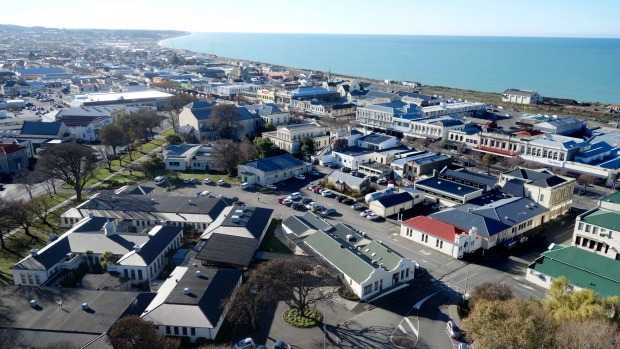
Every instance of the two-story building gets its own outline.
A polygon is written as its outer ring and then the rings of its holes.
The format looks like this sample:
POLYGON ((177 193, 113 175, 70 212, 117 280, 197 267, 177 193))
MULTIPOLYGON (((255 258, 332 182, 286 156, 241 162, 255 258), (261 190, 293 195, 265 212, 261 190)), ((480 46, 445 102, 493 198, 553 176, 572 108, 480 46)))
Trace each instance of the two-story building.
POLYGON ((502 94, 502 102, 514 103, 519 104, 541 104, 543 101, 543 97, 535 91, 515 89, 506 89, 502 94))
POLYGON ((6 175, 11 174, 21 169, 28 167, 29 161, 28 148, 20 145, 11 143, 7 144, 0 143, 0 174, 4 174, 6 175))
POLYGON ((290 153, 297 153, 301 151, 302 145, 302 140, 307 137, 313 140, 314 144, 315 150, 319 150, 329 145, 329 136, 325 134, 324 128, 317 123, 313 122, 312 123, 296 124, 282 126, 278 126, 276 131, 266 132, 261 133, 263 137, 267 138, 279 148, 285 150, 290 153))
POLYGON ((456 170, 444 169, 441 171, 435 172, 433 177, 422 179, 415 181, 415 188, 425 193, 426 197, 437 201, 447 206, 452 206, 465 203, 489 193, 497 184, 497 178, 484 174, 468 171, 464 169, 456 170))
MULTIPOLYGON (((220 139, 220 130, 213 126, 212 119, 212 113, 216 103, 202 102, 194 102, 185 106, 179 115, 179 125, 183 127, 187 125, 198 131, 196 134, 198 141, 210 141, 220 139)), ((258 114, 252 113, 242 106, 237 106, 236 110, 239 121, 239 126, 234 135, 235 139, 240 140, 247 138, 251 139, 255 137, 258 130, 262 123, 262 119, 258 114)))
POLYGON ((213 154, 213 148, 211 144, 183 144, 179 145, 173 145, 165 147, 162 151, 165 165, 167 170, 184 171, 189 169, 197 171, 221 170, 216 164, 213 154))
POLYGON ((572 241, 573 245, 597 254, 620 261, 620 191, 599 200, 597 207, 587 211, 576 217, 572 241))
POLYGON ((424 216, 418 216, 401 222, 400 236, 416 242, 432 249, 448 255, 454 258, 462 258, 464 254, 474 252, 482 246, 482 239, 478 234, 476 228, 472 227, 467 231, 433 218, 424 216))

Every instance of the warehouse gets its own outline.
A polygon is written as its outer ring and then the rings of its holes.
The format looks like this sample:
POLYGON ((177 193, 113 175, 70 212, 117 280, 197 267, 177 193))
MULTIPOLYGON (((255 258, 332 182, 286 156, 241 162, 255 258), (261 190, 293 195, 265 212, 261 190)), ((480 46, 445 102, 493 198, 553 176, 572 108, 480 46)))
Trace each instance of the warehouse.
POLYGON ((424 198, 423 192, 412 189, 408 189, 408 190, 391 195, 385 196, 370 202, 369 209, 378 215, 384 218, 404 211, 410 209, 415 205, 422 202, 424 198))

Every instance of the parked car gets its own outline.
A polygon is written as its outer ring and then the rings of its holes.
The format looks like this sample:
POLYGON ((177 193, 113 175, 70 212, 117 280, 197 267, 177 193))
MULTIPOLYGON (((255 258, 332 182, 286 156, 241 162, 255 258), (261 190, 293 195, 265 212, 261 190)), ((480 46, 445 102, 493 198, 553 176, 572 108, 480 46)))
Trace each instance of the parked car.
POLYGON ((342 195, 337 195, 333 198, 338 202, 340 202, 346 198, 346 196, 342 195))
POLYGON ((290 198, 292 200, 300 200, 301 198, 301 194, 299 192, 295 192, 291 194, 290 194, 288 198, 290 198))
POLYGON ((191 183, 191 179, 189 178, 185 178, 184 180, 183 178, 183 183, 186 184, 187 184, 191 183))
POLYGON ((300 210, 304 209, 305 207, 302 203, 298 202, 294 202, 291 206, 293 209, 300 210))
POLYGON ((358 202, 357 202, 353 204, 352 203, 351 208, 355 210, 359 210, 365 207, 364 206, 364 205, 358 202))
POLYGON ((451 320, 447 322, 446 329, 447 333, 449 334, 451 338, 457 338, 461 337, 461 332, 457 325, 456 326, 456 322, 452 320, 451 320))
POLYGON ((323 188, 319 186, 315 187, 313 190, 312 188, 312 192, 316 193, 320 193, 321 192, 323 188))
POLYGON ((210 178, 206 178, 203 180, 203 184, 207 185, 212 183, 212 180, 210 178))
POLYGON ((226 181, 225 181, 221 179, 217 181, 217 185, 220 186, 222 186, 226 184, 226 181))
POLYGON ((155 184, 160 185, 164 184, 166 182, 166 178, 162 176, 156 176, 154 180, 155 184))
POLYGON ((280 340, 277 340, 274 345, 273 348, 274 349, 291 349, 291 346, 288 344, 280 340))
POLYGON ((267 189, 276 190, 277 190, 277 186, 273 185, 274 184, 270 184, 266 186, 267 189))
POLYGON ((308 186, 308 190, 309 190, 313 191, 314 189, 320 187, 316 184, 310 184, 312 185, 308 186))
POLYGON ((373 213, 373 211, 369 209, 367 209, 360 213, 360 216, 365 217, 366 217, 371 214, 373 213))
POLYGON ((379 178, 377 181, 378 184, 383 185, 387 184, 389 182, 384 178, 379 178))
POLYGON ((293 200, 292 200, 288 198, 287 198, 283 200, 282 201, 281 203, 287 206, 289 206, 293 204, 293 200))
POLYGON ((200 196, 203 197, 210 197, 211 193, 210 191, 204 191, 200 193, 200 196))
POLYGON ((322 196, 327 197, 334 195, 332 194, 334 193, 330 190, 323 190, 321 193, 322 196))
POLYGON ((234 349, 253 349, 255 348, 255 344, 253 340, 253 339, 248 337, 248 338, 243 339, 238 342, 234 345, 234 349))
POLYGON ((308 204, 312 202, 312 199, 308 197, 304 198, 302 198, 302 203, 304 204, 308 204))
POLYGON ((375 213, 371 213, 367 215, 366 218, 370 220, 377 220, 381 217, 375 213))
POLYGON ((305 180, 305 176, 301 174, 297 174, 296 176, 295 174, 295 178, 301 180, 305 180))
POLYGON ((320 175, 320 171, 319 173, 317 170, 314 170, 310 171, 310 174, 316 176, 320 175))
POLYGON ((349 198, 346 198, 340 202, 346 205, 352 205, 355 201, 353 199, 349 198))
POLYGON ((469 347, 470 346, 466 343, 460 343, 458 347, 458 349, 468 349, 469 347))
POLYGON ((316 204, 316 202, 312 201, 308 203, 304 206, 309 210, 312 209, 316 204))
POLYGON ((240 187, 243 190, 247 190, 249 188, 249 184, 246 182, 245 182, 241 184, 240 187))
POLYGON ((326 209, 321 212, 321 215, 325 216, 334 215, 337 213, 337 210, 332 208, 328 208, 330 209, 326 209))
POLYGON ((287 183, 284 181, 280 181, 282 182, 277 183, 278 186, 283 187, 287 187, 287 183))
POLYGON ((351 168, 347 167, 342 167, 341 170, 342 172, 347 173, 351 172, 351 168))

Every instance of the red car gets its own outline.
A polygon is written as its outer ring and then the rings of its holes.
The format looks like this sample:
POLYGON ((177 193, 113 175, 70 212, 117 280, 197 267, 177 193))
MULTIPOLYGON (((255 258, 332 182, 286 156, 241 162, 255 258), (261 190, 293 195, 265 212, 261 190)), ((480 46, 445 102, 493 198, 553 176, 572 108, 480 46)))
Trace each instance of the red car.
POLYGON ((325 189, 321 187, 319 186, 311 190, 315 193, 321 193, 322 189, 323 190, 325 189))

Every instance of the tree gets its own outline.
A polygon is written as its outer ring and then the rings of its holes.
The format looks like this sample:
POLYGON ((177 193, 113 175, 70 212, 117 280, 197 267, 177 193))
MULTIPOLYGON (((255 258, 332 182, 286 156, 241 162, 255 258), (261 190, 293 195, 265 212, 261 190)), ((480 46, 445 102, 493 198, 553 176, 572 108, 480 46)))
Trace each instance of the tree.
POLYGON ((583 191, 584 193, 587 192, 587 187, 593 183, 594 181, 594 176, 593 176, 589 174, 583 173, 579 175, 577 179, 578 184, 583 185, 583 191))
POLYGON ((268 138, 260 137, 256 137, 253 142, 256 149, 257 156, 262 159, 271 157, 277 155, 280 151, 278 147, 268 138))
POLYGON ((160 338, 154 328, 154 323, 145 320, 137 316, 128 316, 120 319, 112 326, 108 333, 106 341, 116 349, 150 349, 159 347, 158 342, 160 338))
POLYGON ((262 131, 263 132, 269 132, 276 131, 277 129, 275 125, 271 123, 267 123, 263 126, 262 131))
POLYGON ((10 203, 12 210, 11 218, 16 225, 24 229, 24 233, 28 236, 34 239, 38 239, 30 233, 30 229, 34 223, 36 215, 33 206, 36 205, 33 200, 17 200, 10 203))
POLYGON ((181 144, 183 143, 183 139, 178 135, 174 134, 170 134, 165 137, 166 142, 170 145, 176 145, 181 144))
POLYGON ((480 301, 464 321, 463 326, 467 333, 468 337, 476 343, 478 349, 539 349, 552 348, 554 333, 557 325, 552 316, 535 300, 524 300, 517 298, 513 298, 506 301, 480 301))
POLYGON ((617 324, 612 323, 604 319, 590 319, 583 321, 572 320, 559 322, 559 327, 555 334, 555 348, 572 348, 589 349, 612 348, 620 348, 620 329, 617 324))
POLYGON ((12 329, 0 329, 0 349, 9 349, 20 348, 22 337, 19 331, 12 329))
POLYGON ((142 122, 144 126, 148 129, 149 133, 147 135, 147 139, 151 138, 152 139, 154 135, 153 128, 160 126, 161 122, 161 118, 154 109, 143 109, 138 114, 142 118, 142 122))
POLYGON ((231 175, 233 174, 239 162, 240 157, 238 144, 229 139, 223 139, 217 141, 213 143, 213 156, 216 167, 225 168, 228 174, 231 175))
POLYGON ((41 173, 37 171, 29 171, 26 167, 15 172, 14 177, 14 183, 19 184, 20 188, 27 192, 31 201, 34 197, 34 190, 37 184, 42 182, 45 180, 45 176, 41 173))
POLYGON ((178 113, 182 110, 184 106, 197 101, 196 97, 190 94, 176 94, 168 99, 166 104, 163 109, 170 114, 170 122, 172 126, 175 131, 178 126, 178 113))
POLYGON ((488 301, 504 301, 512 298, 513 297, 511 289, 504 284, 495 283, 491 282, 485 282, 475 286, 470 293, 470 297, 469 299, 471 308, 474 308, 477 303, 483 300, 488 301))
POLYGON ((4 234, 10 232, 15 226, 15 222, 11 219, 12 209, 8 201, 7 202, 4 198, 0 198, 0 246, 2 249, 6 249, 4 238, 4 234))
POLYGON ((257 154, 256 149, 253 143, 246 138, 245 140, 238 145, 240 157, 239 162, 240 163, 251 161, 257 158, 257 154))
POLYGON ((240 116, 235 105, 231 104, 220 104, 212 107, 211 121, 210 119, 211 126, 217 129, 221 138, 224 139, 234 139, 240 127, 240 116))
POLYGON ((109 172, 112 172, 112 163, 116 156, 112 150, 112 146, 107 146, 101 145, 103 146, 97 146, 97 152, 100 158, 106 165, 109 172))
POLYGON ((301 143, 301 152, 306 156, 310 156, 314 155, 315 149, 315 144, 313 139, 307 136, 302 138, 301 143))
POLYGON ((139 170, 144 173, 146 177, 151 178, 155 178, 157 175, 165 170, 165 164, 161 158, 153 154, 150 158, 142 162, 139 166, 139 170))
POLYGON ((74 143, 63 143, 54 146, 42 153, 36 167, 38 171, 60 179, 70 186, 75 190, 78 202, 82 200, 82 192, 87 182, 94 177, 98 162, 91 148, 74 143))
POLYGON ((497 163, 499 160, 497 156, 492 154, 488 154, 488 153, 483 155, 481 160, 482 164, 486 166, 487 168, 487 173, 491 172, 490 171, 490 167, 497 163))
MULTIPOLYGON (((102 145, 110 146, 113 152, 115 158, 117 156, 117 148, 121 146, 127 145, 128 141, 128 134, 127 130, 118 124, 110 124, 103 127, 99 132, 99 139, 102 145)), ((121 159, 119 156, 119 166, 121 163, 121 159)))

